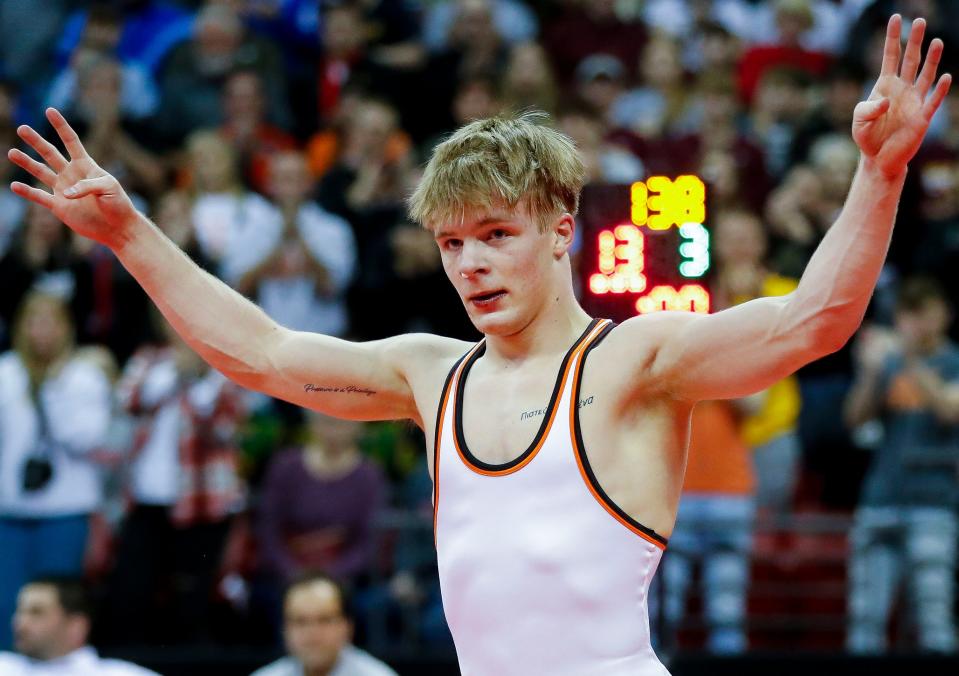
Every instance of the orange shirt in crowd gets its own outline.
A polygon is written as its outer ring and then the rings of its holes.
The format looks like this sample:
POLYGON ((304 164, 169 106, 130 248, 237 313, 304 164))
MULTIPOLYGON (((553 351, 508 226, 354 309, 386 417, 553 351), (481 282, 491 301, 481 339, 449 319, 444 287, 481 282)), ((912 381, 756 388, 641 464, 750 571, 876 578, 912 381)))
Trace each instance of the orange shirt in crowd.
POLYGON ((693 411, 684 492, 719 493, 744 495, 754 493, 755 481, 749 449, 741 437, 738 414, 730 401, 703 401, 697 403, 693 411))

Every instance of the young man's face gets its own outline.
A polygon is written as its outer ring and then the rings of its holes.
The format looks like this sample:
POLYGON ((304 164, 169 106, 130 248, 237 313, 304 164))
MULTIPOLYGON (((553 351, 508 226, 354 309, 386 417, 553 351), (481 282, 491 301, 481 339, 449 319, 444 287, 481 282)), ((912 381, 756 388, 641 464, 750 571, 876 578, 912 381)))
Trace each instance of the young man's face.
POLYGON ((547 303, 556 301, 555 286, 561 279, 557 266, 571 244, 574 220, 567 214, 551 222, 550 227, 543 232, 523 207, 511 210, 502 209, 469 213, 462 223, 444 224, 437 228, 436 236, 445 272, 459 295, 472 322, 480 332, 489 335, 510 336, 524 329, 547 303))

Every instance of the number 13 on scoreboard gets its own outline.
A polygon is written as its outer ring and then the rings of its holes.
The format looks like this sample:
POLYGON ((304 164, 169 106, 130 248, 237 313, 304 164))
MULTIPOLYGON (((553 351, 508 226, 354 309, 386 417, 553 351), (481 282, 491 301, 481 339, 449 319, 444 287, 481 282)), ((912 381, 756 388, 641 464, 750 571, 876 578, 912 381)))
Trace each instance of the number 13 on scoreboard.
POLYGON ((630 207, 631 223, 598 232, 598 271, 589 277, 589 290, 595 294, 617 294, 630 293, 643 294, 636 300, 635 309, 640 314, 661 310, 684 310, 708 313, 710 305, 709 293, 702 284, 682 284, 679 288, 666 284, 649 286, 647 275, 647 245, 655 233, 677 227, 680 241, 678 248, 678 272, 685 279, 695 280, 704 277, 710 266, 710 249, 709 234, 703 224, 705 219, 705 184, 695 175, 682 175, 673 180, 663 176, 654 176, 643 182, 635 182, 630 188, 630 207))

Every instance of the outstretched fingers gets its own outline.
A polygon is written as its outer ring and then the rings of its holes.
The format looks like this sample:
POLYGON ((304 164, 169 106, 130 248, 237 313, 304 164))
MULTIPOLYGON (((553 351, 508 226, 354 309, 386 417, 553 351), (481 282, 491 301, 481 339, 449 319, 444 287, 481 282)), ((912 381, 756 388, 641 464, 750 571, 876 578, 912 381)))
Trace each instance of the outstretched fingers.
POLYGON ((902 20, 900 14, 893 14, 888 21, 880 76, 895 76, 898 72, 900 56, 900 47, 902 20))
POLYGON ((912 24, 909 37, 904 56, 900 73, 900 76, 906 83, 911 85, 915 80, 921 58, 921 49, 926 25, 925 20, 921 18, 917 18, 912 24))
POLYGON ((67 161, 59 151, 59 150, 32 128, 26 125, 21 125, 17 130, 18 136, 37 152, 44 160, 53 171, 59 173, 67 166, 67 161))
POLYGON ((72 159, 76 159, 86 157, 87 153, 78 136, 60 112, 54 108, 48 108, 45 115, 60 137, 72 159))
POLYGON ((924 63, 917 80, 916 85, 919 91, 920 96, 924 99, 928 93, 935 79, 937 70, 940 62, 943 51, 943 42, 937 38, 930 43, 924 63))
POLYGON ((923 104, 922 111, 926 121, 930 121, 944 100, 951 86, 951 74, 945 73, 939 79, 931 96, 928 97, 923 104))
POLYGON ((11 190, 16 194, 48 209, 53 209, 54 201, 54 196, 46 191, 23 184, 25 183, 14 181, 11 185, 11 190))
POLYGON ((25 170, 48 187, 53 188, 56 182, 57 174, 47 166, 35 160, 19 149, 11 149, 8 153, 8 158, 15 164, 25 170))

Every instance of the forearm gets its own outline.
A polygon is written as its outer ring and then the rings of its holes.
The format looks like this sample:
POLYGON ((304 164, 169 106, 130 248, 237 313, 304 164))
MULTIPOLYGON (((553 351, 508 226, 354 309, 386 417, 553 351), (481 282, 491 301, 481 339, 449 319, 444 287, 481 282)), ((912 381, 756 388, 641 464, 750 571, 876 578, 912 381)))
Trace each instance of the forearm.
POLYGON ((136 222, 126 229, 128 234, 112 247, 124 266, 138 281, 173 327, 196 352, 211 365, 243 385, 255 388, 259 377, 265 370, 265 343, 275 337, 279 328, 263 311, 218 279, 202 270, 143 216, 139 215, 136 222))
POLYGON ((917 384, 934 415, 944 424, 954 424, 959 422, 959 390, 954 387, 949 387, 934 371, 917 363, 912 365, 911 372, 917 384))
POLYGON ((879 411, 880 376, 877 371, 867 370, 859 373, 844 402, 843 417, 847 427, 854 428, 876 417, 879 411))
POLYGON ((861 159, 842 211, 812 256, 790 301, 791 310, 801 326, 814 327, 820 337, 817 342, 828 348, 838 349, 860 325, 882 268, 888 250, 905 173, 893 178, 883 175, 876 167, 861 159))

